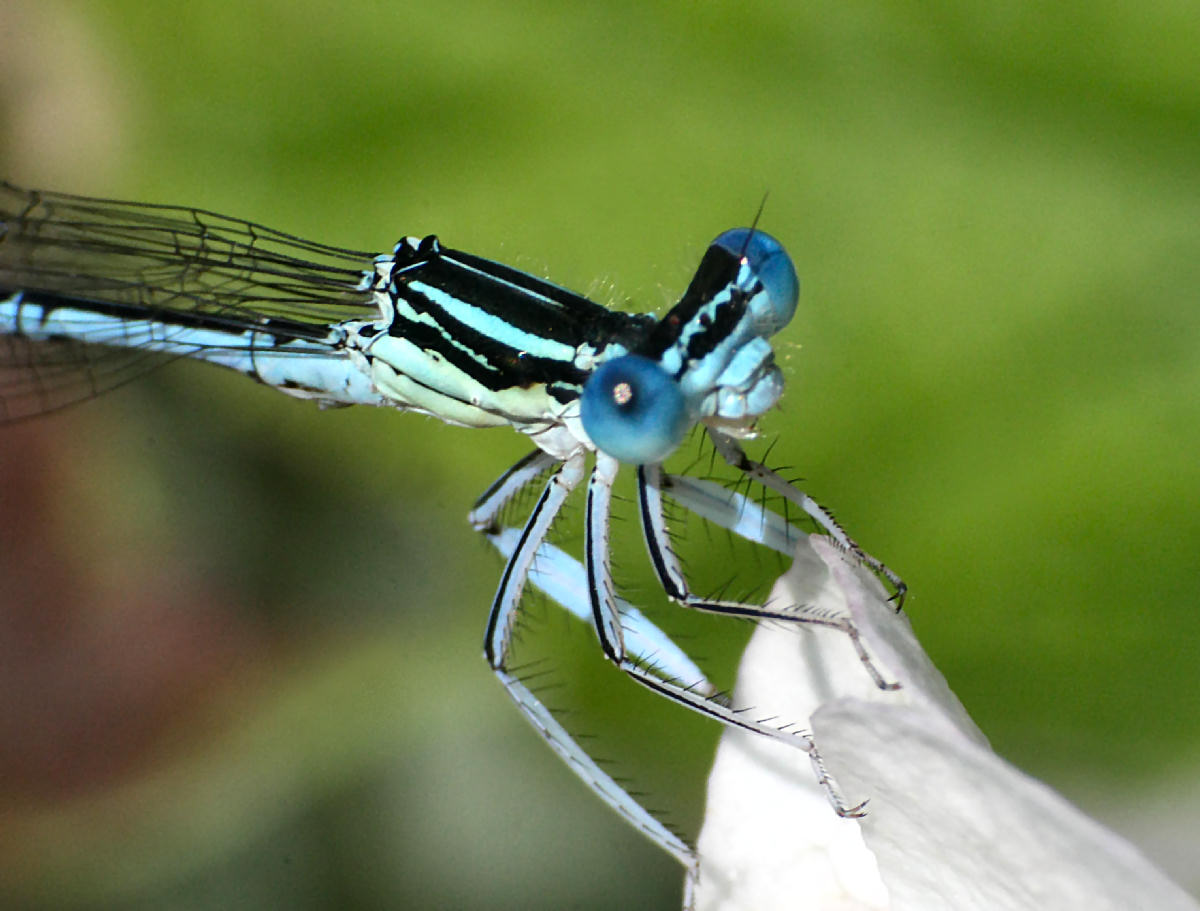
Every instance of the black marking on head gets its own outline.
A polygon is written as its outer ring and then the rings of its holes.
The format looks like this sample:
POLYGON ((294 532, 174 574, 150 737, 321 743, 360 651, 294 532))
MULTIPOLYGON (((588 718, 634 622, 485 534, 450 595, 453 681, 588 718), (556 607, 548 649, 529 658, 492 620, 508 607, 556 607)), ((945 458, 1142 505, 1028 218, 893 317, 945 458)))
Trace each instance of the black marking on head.
POLYGON ((734 288, 729 301, 718 306, 711 320, 707 320, 708 314, 701 314, 700 324, 705 328, 689 338, 686 354, 687 360, 698 360, 705 357, 728 337, 743 317, 751 295, 734 288))
MULTIPOLYGON (((666 350, 676 343, 683 331, 712 300, 715 296, 735 281, 740 270, 740 258, 723 247, 711 245, 706 252, 696 273, 679 303, 671 309, 651 332, 644 346, 639 352, 653 359, 659 359, 666 350)), ((723 323, 719 312, 713 324, 723 323)), ((744 310, 744 300, 740 306, 744 310)))

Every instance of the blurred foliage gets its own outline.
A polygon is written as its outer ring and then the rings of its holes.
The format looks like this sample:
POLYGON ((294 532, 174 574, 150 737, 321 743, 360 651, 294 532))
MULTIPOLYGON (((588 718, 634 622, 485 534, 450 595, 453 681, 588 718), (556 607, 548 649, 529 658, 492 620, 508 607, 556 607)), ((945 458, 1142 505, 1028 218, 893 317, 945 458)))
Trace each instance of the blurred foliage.
MULTIPOLYGON (((343 246, 387 250, 399 235, 428 233, 632 309, 659 309, 680 293, 709 238, 752 217, 767 193, 763 225, 790 246, 803 280, 801 311, 777 344, 790 384, 781 411, 763 421, 775 462, 789 463, 867 548, 901 571, 913 589, 909 611, 926 646, 997 750, 1099 812, 1134 786, 1195 770, 1200 754, 1200 458, 1200 24, 1190 3, 710 3, 164 3, 37 0, 0 9, 0 172, 23 185, 207 207, 343 246)), ((0 893, 6 906, 69 908, 669 907, 679 899, 680 871, 584 790, 524 726, 477 655, 499 561, 462 521, 473 496, 527 448, 513 433, 459 431, 422 418, 352 410, 324 413, 214 371, 182 366, 82 408, 0 433, 1 762, 0 893)), ((552 632, 566 687, 552 698, 615 730, 613 754, 643 744, 624 768, 688 823, 698 815, 715 729, 652 701, 602 665, 586 629, 544 610, 530 621, 552 632)))

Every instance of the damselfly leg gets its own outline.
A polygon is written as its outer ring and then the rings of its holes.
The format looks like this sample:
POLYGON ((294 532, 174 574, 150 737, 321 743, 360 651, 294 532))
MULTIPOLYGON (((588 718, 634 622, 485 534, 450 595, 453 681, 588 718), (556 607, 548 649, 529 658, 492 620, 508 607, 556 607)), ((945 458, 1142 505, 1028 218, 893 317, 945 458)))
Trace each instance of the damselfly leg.
MULTIPOLYGON (((814 741, 805 731, 775 718, 755 718, 752 708, 733 706, 715 698, 715 689, 682 649, 616 594, 609 564, 609 508, 619 463, 600 452, 587 481, 584 566, 545 540, 570 492, 583 485, 584 461, 568 460, 545 484, 523 528, 504 527, 497 521, 505 506, 555 464, 536 451, 512 467, 478 501, 470 519, 508 559, 489 623, 485 652, 491 666, 523 713, 572 768, 599 795, 648 836, 681 860, 690 863, 691 849, 603 771, 511 667, 512 630, 517 621, 527 581, 576 615, 592 622, 605 656, 619 669, 650 690, 692 710, 726 724, 783 742, 808 753, 818 780, 836 811, 842 816, 861 816, 864 804, 848 805, 825 769, 814 741), (562 584, 569 575, 574 584, 562 584)), ((849 634, 867 670, 881 688, 891 688, 868 657, 850 621, 807 613, 804 605, 763 605, 703 599, 691 594, 679 563, 672 551, 662 505, 663 491, 689 510, 745 538, 790 555, 799 532, 776 513, 742 495, 713 482, 666 474, 659 466, 640 467, 637 482, 644 537, 654 565, 669 597, 686 607, 756 620, 771 620, 833 628, 849 634)))

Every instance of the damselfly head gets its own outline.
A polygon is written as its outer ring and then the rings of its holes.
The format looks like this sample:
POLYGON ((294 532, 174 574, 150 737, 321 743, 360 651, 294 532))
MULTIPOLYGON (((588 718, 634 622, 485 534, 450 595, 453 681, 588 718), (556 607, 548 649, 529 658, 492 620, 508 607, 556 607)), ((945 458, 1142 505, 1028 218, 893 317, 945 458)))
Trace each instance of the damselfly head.
POLYGON ((797 307, 800 285, 793 261, 779 241, 763 231, 752 228, 737 228, 725 232, 715 239, 712 246, 722 248, 734 254, 742 266, 749 271, 751 280, 761 283, 761 293, 752 295, 748 304, 758 335, 771 336, 790 321, 797 307))
POLYGON ((585 384, 581 401, 582 426, 596 447, 623 462, 646 464, 662 462, 677 447, 691 426, 704 421, 737 437, 749 433, 755 419, 777 404, 784 385, 768 338, 780 330, 796 312, 800 285, 792 260, 777 239, 755 228, 738 228, 722 233, 710 244, 685 294, 630 354, 623 352, 600 366, 585 384))

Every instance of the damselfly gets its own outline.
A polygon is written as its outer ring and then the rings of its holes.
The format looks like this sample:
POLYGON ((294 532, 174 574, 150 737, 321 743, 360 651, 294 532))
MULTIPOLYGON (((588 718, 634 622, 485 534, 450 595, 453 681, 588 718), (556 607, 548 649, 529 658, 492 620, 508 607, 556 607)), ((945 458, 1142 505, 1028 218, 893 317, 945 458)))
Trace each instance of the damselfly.
POLYGON ((530 437, 537 448, 502 475, 476 502, 469 519, 508 558, 485 628, 485 658, 521 710, 581 778, 627 819, 687 865, 692 849, 646 810, 588 755, 510 667, 512 633, 528 583, 593 624, 605 656, 630 677, 671 700, 724 723, 788 743, 808 753, 836 810, 847 816, 861 809, 842 805, 807 734, 756 719, 725 704, 688 656, 637 610, 616 596, 609 563, 609 517, 614 481, 622 463, 634 468, 643 535, 655 573, 670 600, 699 611, 844 629, 876 684, 887 689, 848 620, 806 613, 801 605, 756 605, 695 595, 670 544, 663 497, 745 537, 788 554, 795 532, 783 517, 712 481, 668 474, 661 465, 695 425, 702 425, 718 454, 746 477, 802 509, 840 546, 889 582, 900 602, 906 587, 896 574, 863 551, 815 501, 745 453, 740 443, 781 396, 784 382, 768 338, 789 322, 798 303, 799 283, 792 261, 777 240, 755 228, 730 229, 712 241, 684 295, 664 317, 613 311, 537 277, 442 245, 436 237, 407 237, 381 256, 319 244, 204 210, 110 201, 0 186, 0 420, 19 419, 95 395, 168 358, 189 357, 228 367, 291 395, 328 406, 362 404, 416 411, 462 427, 510 426, 530 437), (573 489, 587 487, 582 565, 546 539, 573 489), (547 477, 523 528, 503 527, 501 516, 515 497, 547 477))

